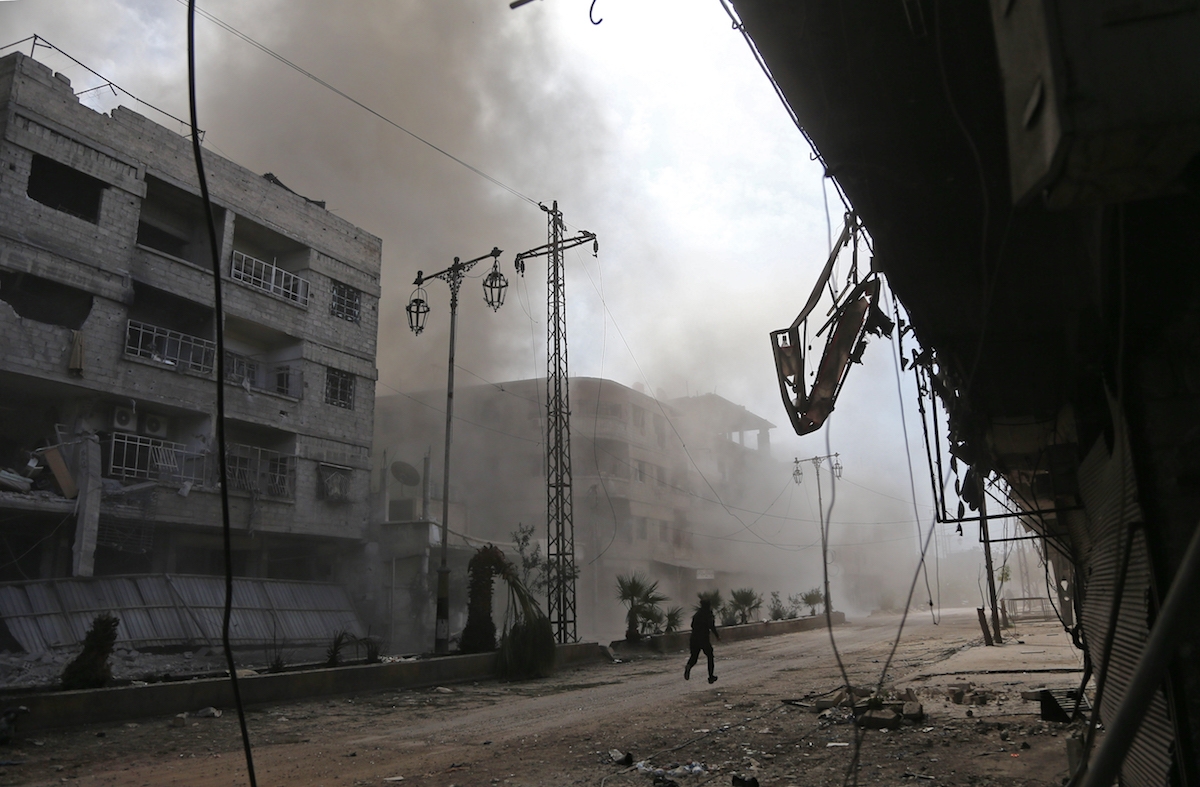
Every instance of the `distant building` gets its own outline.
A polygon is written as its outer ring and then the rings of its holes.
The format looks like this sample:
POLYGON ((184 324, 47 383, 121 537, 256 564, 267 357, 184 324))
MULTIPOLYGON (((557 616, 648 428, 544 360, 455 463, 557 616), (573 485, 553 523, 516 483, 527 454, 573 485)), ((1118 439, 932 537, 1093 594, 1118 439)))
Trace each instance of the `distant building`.
MULTIPOLYGON (((699 590, 751 585, 765 595, 784 570, 772 561, 747 560, 741 541, 751 540, 721 506, 762 506, 767 488, 773 497, 789 476, 791 466, 770 458, 769 422, 716 395, 662 401, 608 379, 570 379, 574 528, 577 565, 582 569, 577 585, 578 627, 581 638, 615 639, 623 631, 623 614, 615 596, 617 575, 641 571, 686 612, 685 626, 699 590)), ((466 562, 482 542, 495 542, 515 561, 511 535, 521 523, 534 528, 533 536, 545 555, 547 496, 545 458, 545 380, 518 381, 456 388, 449 519, 452 577, 452 632, 465 623, 466 562)), ((397 461, 419 469, 425 450, 432 450, 432 519, 440 518, 444 391, 380 397, 377 401, 375 452, 381 496, 381 524, 371 532, 381 545, 380 555, 395 555, 397 640, 412 636, 418 649, 432 634, 428 595, 439 556, 437 529, 421 520, 421 486, 401 483, 387 467, 397 461)))
MULTIPOLYGON (((104 116, 80 104, 67 79, 26 56, 15 54, 0 59, 0 345, 0 533, 6 546, 0 580, 145 573, 222 574, 223 570, 214 422, 216 348, 210 252, 190 140, 121 106, 104 116)), ((205 150, 206 171, 215 208, 225 309, 227 434, 235 575, 312 581, 338 578, 340 565, 355 558, 368 517, 368 460, 372 432, 381 240, 285 188, 273 175, 260 176, 205 150)))

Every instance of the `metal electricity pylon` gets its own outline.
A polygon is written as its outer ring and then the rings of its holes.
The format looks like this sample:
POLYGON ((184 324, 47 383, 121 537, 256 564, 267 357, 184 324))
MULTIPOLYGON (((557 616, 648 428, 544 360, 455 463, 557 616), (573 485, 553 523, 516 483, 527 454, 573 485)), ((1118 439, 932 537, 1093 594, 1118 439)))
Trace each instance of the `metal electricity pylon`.
POLYGON ((539 205, 548 215, 548 242, 542 246, 518 254, 515 260, 516 270, 523 275, 526 259, 542 256, 548 257, 547 386, 547 504, 548 615, 559 643, 578 642, 575 582, 577 572, 575 562, 570 445, 570 415, 563 251, 592 241, 594 254, 599 250, 595 233, 583 231, 565 240, 562 215, 555 200, 550 208, 539 205))

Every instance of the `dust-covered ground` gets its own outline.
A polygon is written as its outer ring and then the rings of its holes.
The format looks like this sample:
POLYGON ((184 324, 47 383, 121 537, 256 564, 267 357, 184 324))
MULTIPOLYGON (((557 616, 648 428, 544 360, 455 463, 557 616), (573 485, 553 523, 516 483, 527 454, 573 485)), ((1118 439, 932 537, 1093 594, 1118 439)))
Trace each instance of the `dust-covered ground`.
MULTIPOLYGON (((684 654, 589 665, 542 680, 509 684, 490 681, 432 689, 391 691, 250 709, 247 715, 258 785, 371 785, 384 784, 638 787, 655 785, 654 770, 696 763, 702 772, 658 777, 658 785, 732 784, 734 775, 756 778, 761 785, 841 785, 849 772, 862 784, 1059 785, 1066 774, 1066 726, 1039 720, 1037 703, 1020 700, 1022 689, 1077 686, 1079 657, 1055 623, 1022 624, 997 648, 983 648, 973 612, 945 615, 936 627, 928 614, 911 616, 886 680, 900 689, 912 688, 924 706, 925 720, 896 729, 857 733, 846 711, 815 712, 814 701, 843 683, 826 630, 819 630, 730 644, 716 643, 718 683, 705 682, 702 663, 690 682, 683 679, 684 654), (954 705, 946 688, 966 681, 991 694, 986 705, 954 705), (610 750, 633 754, 634 766, 614 764, 610 750)), ((236 714, 228 708, 220 718, 190 718, 182 728, 163 717, 125 724, 80 727, 16 740, 0 750, 0 784, 248 785, 236 714)), ((837 649, 853 684, 878 684, 900 617, 880 615, 836 628, 837 649)))

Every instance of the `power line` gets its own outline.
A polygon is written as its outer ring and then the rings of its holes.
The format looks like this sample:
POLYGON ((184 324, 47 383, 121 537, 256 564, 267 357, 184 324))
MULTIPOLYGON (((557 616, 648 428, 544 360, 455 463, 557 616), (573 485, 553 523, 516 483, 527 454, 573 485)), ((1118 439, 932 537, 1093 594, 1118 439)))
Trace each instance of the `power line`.
MULTIPOLYGON (((314 82, 339 96, 433 150, 439 153, 502 189, 538 208, 539 203, 521 192, 410 130, 337 87, 261 43, 210 13, 196 6, 196 13, 241 40, 314 82)), ((187 5, 188 0, 175 0, 182 5, 187 5)))
MULTIPOLYGON (((38 34, 28 37, 4 46, 0 46, 0 51, 17 46, 31 40, 35 48, 39 46, 53 50, 96 77, 104 81, 101 85, 74 93, 76 97, 106 86, 116 92, 124 94, 139 104, 149 108, 187 128, 191 128, 189 121, 178 117, 144 100, 101 74, 38 34)), ((205 134, 203 129, 195 129, 198 135, 202 141, 205 134)), ((176 0, 186 6, 187 0, 176 0)))

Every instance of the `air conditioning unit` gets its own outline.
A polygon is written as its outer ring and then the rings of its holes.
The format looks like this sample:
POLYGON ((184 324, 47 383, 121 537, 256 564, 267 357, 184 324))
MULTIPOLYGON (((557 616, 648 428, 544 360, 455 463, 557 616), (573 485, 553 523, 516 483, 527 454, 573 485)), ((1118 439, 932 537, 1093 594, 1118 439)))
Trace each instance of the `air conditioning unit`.
POLYGON ((133 432, 137 430, 137 417, 135 412, 132 408, 120 406, 116 406, 113 411, 112 426, 114 430, 128 431, 133 432))
POLYGON ((141 433, 147 436, 158 438, 166 438, 169 430, 169 420, 159 415, 151 414, 147 414, 142 417, 142 424, 141 433))

